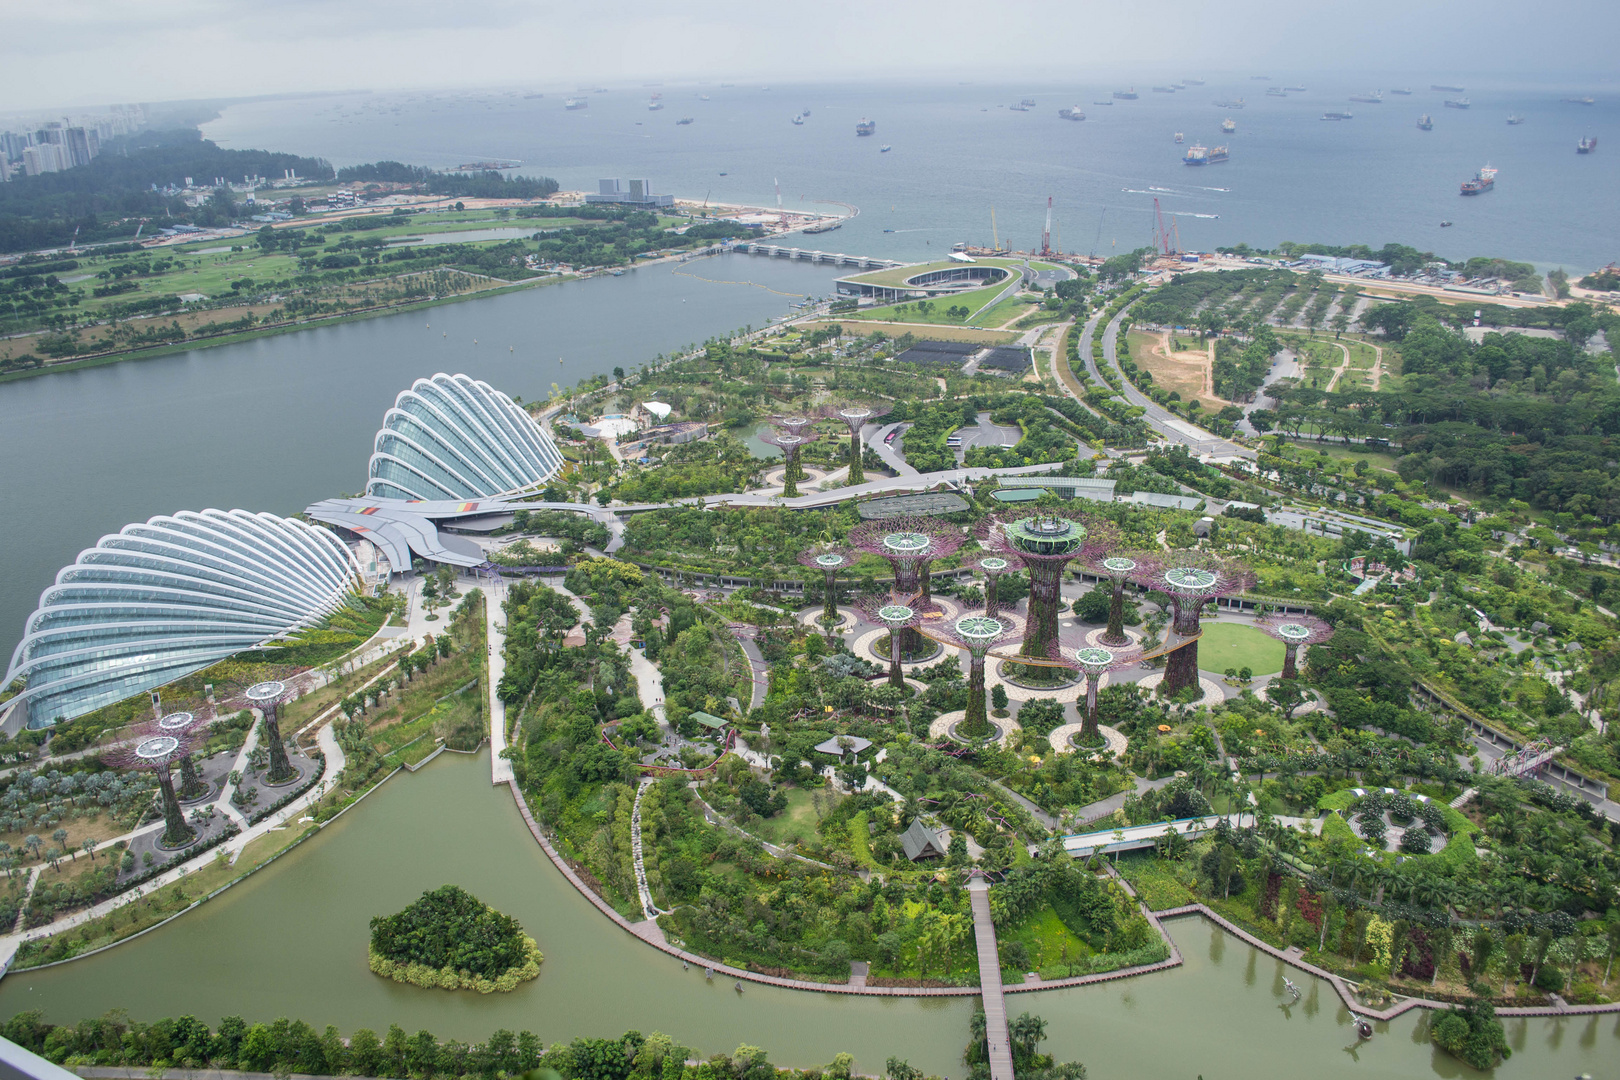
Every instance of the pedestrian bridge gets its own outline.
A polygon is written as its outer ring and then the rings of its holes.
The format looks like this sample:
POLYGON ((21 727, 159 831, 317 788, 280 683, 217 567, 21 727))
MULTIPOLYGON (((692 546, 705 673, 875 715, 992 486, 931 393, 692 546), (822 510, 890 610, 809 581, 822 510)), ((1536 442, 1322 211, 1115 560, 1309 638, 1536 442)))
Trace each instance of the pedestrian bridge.
POLYGON ((1088 858, 1094 854, 1106 854, 1152 847, 1169 832, 1173 831, 1189 839, 1195 839, 1212 831, 1221 819, 1218 814, 1205 817, 1181 819, 1136 826, 1125 826, 1063 837, 1062 842, 1066 851, 1074 858, 1088 858))
POLYGON ((867 269, 883 269, 905 265, 899 262, 874 257, 844 254, 755 242, 745 242, 732 245, 730 250, 735 252, 819 263, 823 263, 867 269))

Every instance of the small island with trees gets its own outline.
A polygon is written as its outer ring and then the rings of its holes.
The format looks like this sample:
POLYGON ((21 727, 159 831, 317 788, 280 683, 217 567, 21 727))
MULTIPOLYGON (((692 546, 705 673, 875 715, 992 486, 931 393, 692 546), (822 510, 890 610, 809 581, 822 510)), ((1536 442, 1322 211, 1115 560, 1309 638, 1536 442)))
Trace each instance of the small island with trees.
POLYGON ((454 884, 425 892, 422 897, 395 915, 374 917, 371 921, 370 968, 377 975, 424 988, 471 989, 483 993, 513 991, 520 983, 537 978, 543 957, 534 940, 526 935, 518 921, 493 909, 454 884))

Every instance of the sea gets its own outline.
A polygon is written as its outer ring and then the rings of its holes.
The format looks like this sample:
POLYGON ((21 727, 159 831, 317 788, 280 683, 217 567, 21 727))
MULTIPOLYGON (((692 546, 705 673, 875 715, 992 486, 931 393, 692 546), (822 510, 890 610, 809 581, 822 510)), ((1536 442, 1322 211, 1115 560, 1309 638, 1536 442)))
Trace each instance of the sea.
POLYGON ((389 159, 441 168, 494 159, 522 162, 517 174, 554 177, 566 190, 595 190, 599 178, 647 178, 655 191, 701 201, 828 211, 860 213, 838 231, 808 238, 805 247, 909 260, 938 256, 959 241, 1039 249, 1050 202, 1052 248, 1104 256, 1152 244, 1159 216, 1184 251, 1244 243, 1265 248, 1282 241, 1380 245, 1396 241, 1452 259, 1491 255, 1584 273, 1620 257, 1620 93, 1553 84, 1467 85, 1462 95, 1428 88, 1447 79, 1416 75, 1392 86, 1276 76, 1268 80, 1227 75, 1168 94, 1137 83, 1138 100, 1114 100, 1124 84, 855 84, 610 87, 603 93, 535 87, 489 90, 357 93, 259 101, 229 106, 202 130, 222 146, 293 151, 344 165, 389 159), (1181 163, 1186 148, 1229 146, 1229 161, 1199 168, 1181 163), (1494 191, 1462 198, 1459 186, 1487 164, 1499 170, 1494 191), (854 125, 864 118, 876 122, 875 135, 858 138, 854 125), (1598 152, 1578 156, 1576 142, 1598 136, 1598 152), (1082 109, 1084 122, 1060 119, 1059 108, 1082 109), (1348 100, 1382 88, 1380 105, 1348 100), (1467 110, 1443 107, 1446 97, 1470 99, 1467 110), (1285 86, 1307 87, 1278 98, 1265 90, 1285 86), (565 110, 569 96, 588 102, 585 109, 565 110), (1329 111, 1350 112, 1350 120, 1322 120, 1329 111), (1416 127, 1423 113, 1433 116, 1433 131, 1416 127), (1564 102, 1592 95, 1592 106, 1564 102), (1216 106, 1240 98, 1243 109, 1216 106))

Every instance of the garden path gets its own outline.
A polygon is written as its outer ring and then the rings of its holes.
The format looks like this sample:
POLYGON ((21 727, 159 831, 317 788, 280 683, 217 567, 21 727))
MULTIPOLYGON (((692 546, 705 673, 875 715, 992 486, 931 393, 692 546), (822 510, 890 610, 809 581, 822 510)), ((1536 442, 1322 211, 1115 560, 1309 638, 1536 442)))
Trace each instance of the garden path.
POLYGON ((1007 1025, 999 956, 988 897, 989 885, 980 875, 975 874, 968 886, 974 919, 974 929, 979 963, 981 988, 985 1017, 992 1080, 1015 1080, 1007 1025))

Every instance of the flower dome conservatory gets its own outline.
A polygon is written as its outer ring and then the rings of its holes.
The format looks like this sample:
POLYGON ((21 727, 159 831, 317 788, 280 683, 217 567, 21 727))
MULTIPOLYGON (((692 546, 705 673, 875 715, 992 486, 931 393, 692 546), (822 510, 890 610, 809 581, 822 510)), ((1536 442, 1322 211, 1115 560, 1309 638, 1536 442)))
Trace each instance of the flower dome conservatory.
POLYGON ((22 698, 31 728, 46 727, 153 688, 319 620, 342 607, 358 583, 350 550, 328 529, 265 513, 209 510, 156 517, 107 536, 59 573, 26 623, 5 678, 5 686, 23 680, 22 698))
POLYGON ((429 379, 420 379, 399 395, 375 438, 366 494, 374 497, 428 501, 485 498, 526 489, 550 479, 563 465, 562 455, 543 429, 506 395, 466 375, 438 374, 429 379))

